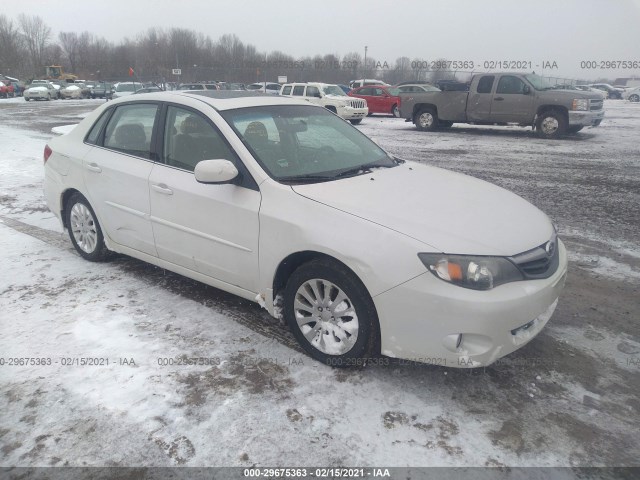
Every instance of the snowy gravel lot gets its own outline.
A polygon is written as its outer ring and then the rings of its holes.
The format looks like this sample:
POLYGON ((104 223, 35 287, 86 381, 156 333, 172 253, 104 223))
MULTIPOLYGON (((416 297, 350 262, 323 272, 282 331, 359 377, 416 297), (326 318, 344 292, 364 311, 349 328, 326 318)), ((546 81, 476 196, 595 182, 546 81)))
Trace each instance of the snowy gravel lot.
POLYGON ((529 129, 460 126, 438 133, 422 133, 401 119, 378 116, 366 118, 359 128, 393 154, 482 178, 514 191, 547 212, 557 225, 570 253, 570 273, 556 313, 544 331, 524 348, 486 369, 458 370, 422 365, 393 364, 356 370, 334 370, 314 362, 301 353, 290 333, 257 305, 121 255, 105 265, 82 261, 44 203, 42 192, 42 152, 53 127, 76 123, 101 100, 38 102, 0 99, 0 359, 0 458, 1 466, 375 466, 640 466, 640 105, 608 99, 603 124, 562 140, 538 140, 529 129), (162 365, 168 359, 210 357, 210 365, 162 365), (9 365, 10 358, 35 358, 50 365, 9 365), (103 366, 76 365, 82 358, 103 359, 103 366))

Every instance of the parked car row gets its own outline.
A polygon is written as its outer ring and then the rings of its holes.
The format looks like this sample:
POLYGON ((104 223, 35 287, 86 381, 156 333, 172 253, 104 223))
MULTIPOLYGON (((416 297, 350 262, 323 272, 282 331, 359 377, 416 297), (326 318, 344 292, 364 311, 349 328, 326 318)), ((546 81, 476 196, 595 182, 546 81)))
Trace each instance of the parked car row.
POLYGON ((4 75, 0 75, 0 98, 5 98, 16 97, 21 96, 25 88, 24 83, 19 80, 15 78, 6 76, 4 75))

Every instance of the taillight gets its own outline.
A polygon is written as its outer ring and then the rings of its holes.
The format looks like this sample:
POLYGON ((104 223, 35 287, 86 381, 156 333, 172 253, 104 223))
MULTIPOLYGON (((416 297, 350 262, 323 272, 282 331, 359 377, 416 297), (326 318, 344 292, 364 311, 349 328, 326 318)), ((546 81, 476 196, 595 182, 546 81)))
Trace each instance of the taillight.
POLYGON ((47 161, 52 153, 52 149, 47 145, 46 144, 44 151, 44 163, 46 164, 47 161))

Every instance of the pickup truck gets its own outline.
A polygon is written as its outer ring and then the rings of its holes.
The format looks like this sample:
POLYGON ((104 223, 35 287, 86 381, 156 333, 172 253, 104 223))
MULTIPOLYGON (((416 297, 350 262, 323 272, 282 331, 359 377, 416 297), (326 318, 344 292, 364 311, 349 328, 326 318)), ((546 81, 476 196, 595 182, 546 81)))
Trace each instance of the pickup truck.
POLYGON ((554 138, 569 133, 576 133, 586 126, 598 126, 604 117, 603 98, 598 93, 556 89, 543 78, 534 74, 504 73, 475 74, 470 81, 469 91, 413 92, 400 94, 400 115, 408 122, 413 122, 419 130, 428 131, 449 127, 455 123, 464 123, 484 125, 497 125, 516 124, 524 127, 531 126, 541 137, 554 138))

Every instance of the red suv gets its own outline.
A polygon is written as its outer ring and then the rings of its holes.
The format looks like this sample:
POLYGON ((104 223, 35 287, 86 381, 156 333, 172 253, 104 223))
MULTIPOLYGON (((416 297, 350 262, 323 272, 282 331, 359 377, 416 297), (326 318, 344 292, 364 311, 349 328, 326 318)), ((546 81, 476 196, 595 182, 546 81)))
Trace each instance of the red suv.
POLYGON ((389 114, 399 117, 400 115, 399 108, 400 100, 398 96, 400 92, 398 88, 389 86, 383 86, 369 85, 354 89, 347 94, 350 96, 365 99, 369 110, 369 115, 374 113, 389 114))

